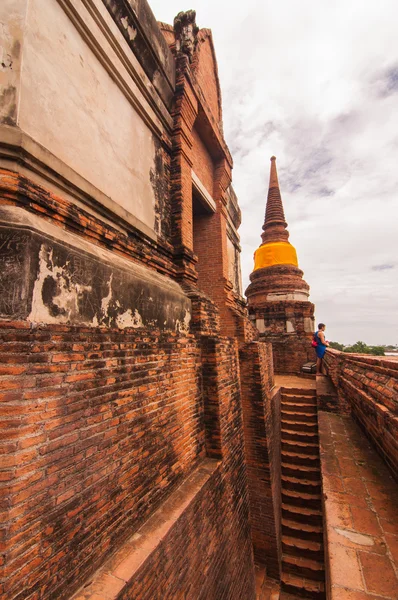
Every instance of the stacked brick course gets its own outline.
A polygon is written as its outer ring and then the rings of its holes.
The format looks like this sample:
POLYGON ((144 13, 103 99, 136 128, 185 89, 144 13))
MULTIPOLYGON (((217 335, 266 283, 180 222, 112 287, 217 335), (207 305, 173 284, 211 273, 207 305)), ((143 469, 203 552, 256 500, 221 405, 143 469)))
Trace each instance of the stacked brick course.
POLYGON ((131 528, 137 528, 170 489, 184 477, 204 454, 203 409, 200 393, 200 352, 193 339, 154 332, 124 332, 53 327, 32 329, 23 324, 3 325, 1 332, 1 373, 2 449, 6 454, 3 475, 10 482, 4 521, 8 551, 6 556, 7 597, 12 598, 24 577, 27 597, 53 586, 59 598, 64 597, 72 582, 81 580, 131 528))
POLYGON ((280 533, 281 496, 280 485, 280 396, 276 388, 272 394, 273 378, 272 351, 270 345, 252 341, 240 348, 240 369, 242 385, 242 403, 245 440, 245 451, 248 477, 250 506, 250 515, 254 552, 256 564, 266 566, 268 575, 276 579, 280 577, 281 548, 280 533))

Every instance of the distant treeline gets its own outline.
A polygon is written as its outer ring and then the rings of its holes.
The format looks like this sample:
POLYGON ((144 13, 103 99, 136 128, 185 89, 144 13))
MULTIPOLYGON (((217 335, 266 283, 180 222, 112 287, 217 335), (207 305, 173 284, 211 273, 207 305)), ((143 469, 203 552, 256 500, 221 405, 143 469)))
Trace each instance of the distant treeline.
POLYGON ((379 356, 384 356, 386 352, 398 352, 398 347, 389 345, 387 346, 369 346, 365 343, 361 341, 357 341, 355 344, 347 346, 337 342, 330 342, 329 345, 331 348, 348 353, 354 353, 367 354, 379 356))

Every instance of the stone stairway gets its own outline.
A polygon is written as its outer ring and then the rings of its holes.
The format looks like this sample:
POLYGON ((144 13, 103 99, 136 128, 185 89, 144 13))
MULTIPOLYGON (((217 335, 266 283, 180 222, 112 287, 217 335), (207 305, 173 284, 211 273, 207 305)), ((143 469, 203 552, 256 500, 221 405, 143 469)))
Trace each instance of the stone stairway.
POLYGON ((282 503, 282 567, 281 590, 296 596, 318 600, 325 600, 325 582, 320 469, 317 410, 316 390, 304 389, 282 388, 281 407, 281 475, 282 503))

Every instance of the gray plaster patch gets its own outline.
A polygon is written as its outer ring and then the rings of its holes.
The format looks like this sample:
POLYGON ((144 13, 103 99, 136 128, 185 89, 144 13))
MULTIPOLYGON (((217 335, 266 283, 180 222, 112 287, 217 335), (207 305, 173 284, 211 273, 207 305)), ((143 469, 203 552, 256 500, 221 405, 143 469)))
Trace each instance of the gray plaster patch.
POLYGON ((22 318, 34 323, 59 324, 111 327, 122 329, 147 327, 179 332, 183 334, 188 332, 191 316, 191 303, 176 282, 146 267, 119 257, 49 223, 16 207, 0 207, 0 316, 11 318, 22 318))
POLYGON ((126 30, 130 41, 132 41, 136 38, 137 34, 137 30, 129 24, 129 21, 127 16, 123 18, 122 17, 121 22, 123 26, 126 30))
POLYGON ((367 546, 374 546, 374 541, 372 537, 343 529, 335 528, 335 530, 338 534, 343 536, 353 542, 360 545, 367 546))

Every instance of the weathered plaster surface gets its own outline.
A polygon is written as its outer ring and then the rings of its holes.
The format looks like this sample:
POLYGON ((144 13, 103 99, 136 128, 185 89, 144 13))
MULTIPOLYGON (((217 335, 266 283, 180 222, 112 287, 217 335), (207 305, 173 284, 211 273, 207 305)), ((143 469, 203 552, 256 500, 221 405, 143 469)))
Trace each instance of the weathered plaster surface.
POLYGON ((130 262, 88 242, 16 207, 0 207, 0 316, 8 318, 22 318, 35 323, 114 327, 119 329, 147 327, 186 333, 189 329, 191 314, 191 304, 177 283, 140 265, 130 262))
POLYGON ((19 86, 20 82, 21 60, 21 52, 27 5, 27 0, 1 0, 0 5, 0 123, 13 126, 17 124, 18 118, 19 86))
POLYGON ((264 319, 256 319, 256 326, 257 328, 260 333, 264 333, 265 331, 265 326, 264 319))
POLYGON ((155 227, 155 193, 148 174, 155 168, 156 151, 153 133, 118 85, 114 81, 56 0, 30 0, 27 19, 28 26, 24 38, 24 57, 22 70, 19 126, 34 139, 117 203, 152 229, 155 227))
POLYGON ((295 327, 293 323, 291 321, 287 320, 286 323, 286 332, 289 333, 294 333, 295 331, 295 327))
POLYGON ((297 291, 293 292, 285 293, 280 293, 276 292, 267 294, 266 299, 268 301, 308 301, 309 294, 306 292, 297 291))
POLYGON ((304 331, 308 333, 316 331, 315 330, 315 322, 313 318, 308 317, 304 317, 304 331))
POLYGON ((228 275, 229 279, 232 284, 234 290, 237 294, 241 294, 241 283, 240 260, 239 251, 238 249, 229 237, 227 237, 228 266, 228 275))

